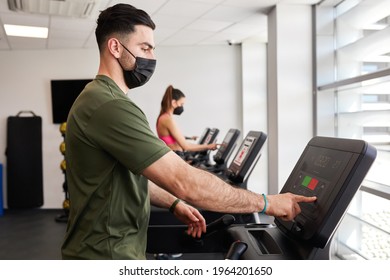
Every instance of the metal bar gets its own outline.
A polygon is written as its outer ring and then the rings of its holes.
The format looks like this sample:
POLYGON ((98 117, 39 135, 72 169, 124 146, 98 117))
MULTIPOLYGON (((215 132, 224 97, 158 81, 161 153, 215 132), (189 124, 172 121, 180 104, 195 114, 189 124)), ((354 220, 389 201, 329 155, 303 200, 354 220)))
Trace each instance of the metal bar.
MULTIPOLYGON (((349 246, 345 243, 339 240, 336 241, 341 244, 345 247, 347 248, 351 251, 358 255, 364 259, 366 260, 370 259, 368 257, 363 255, 362 253, 355 249, 349 246)), ((335 255, 339 258, 343 260, 347 259, 345 258, 337 252, 336 253, 335 255)))
POLYGON ((390 233, 383 229, 359 217, 347 212, 346 215, 356 220, 360 223, 364 224, 370 227, 374 228, 379 231, 387 235, 390 235, 390 233))
POLYGON ((364 181, 361 187, 360 186, 360 191, 362 191, 381 197, 385 199, 390 200, 390 190, 389 186, 370 181, 364 181))
POLYGON ((329 84, 324 85, 317 88, 318 91, 322 91, 325 90, 339 87, 365 81, 383 77, 390 76, 390 68, 372 73, 351 78, 342 80, 329 84))

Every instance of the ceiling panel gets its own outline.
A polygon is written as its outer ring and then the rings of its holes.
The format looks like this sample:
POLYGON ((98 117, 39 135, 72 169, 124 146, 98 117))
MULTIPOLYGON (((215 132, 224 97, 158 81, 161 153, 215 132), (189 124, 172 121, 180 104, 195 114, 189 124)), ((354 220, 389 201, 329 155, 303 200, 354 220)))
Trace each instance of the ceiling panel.
POLYGON ((14 37, 8 36, 8 41, 11 47, 11 49, 25 50, 29 50, 46 49, 46 45, 47 41, 46 39, 36 38, 28 38, 14 37))
POLYGON ((49 27, 49 16, 42 15, 38 15, 24 14, 23 15, 16 13, 7 13, 3 14, 0 14, 1 18, 3 24, 27 25, 31 26, 44 27, 49 27))
POLYGON ((214 34, 213 32, 199 31, 193 31, 190 33, 185 30, 183 30, 176 33, 172 36, 165 40, 159 44, 167 46, 172 45, 195 45, 210 37, 214 34))
POLYGON ((156 45, 157 44, 168 38, 172 36, 179 31, 175 28, 166 28, 157 26, 155 31, 156 31, 154 35, 155 41, 156 45))
POLYGON ((170 1, 168 0, 110 0, 112 1, 107 1, 108 3, 105 7, 116 5, 114 4, 122 3, 126 3, 134 6, 145 11, 149 14, 152 15, 158 10, 165 4, 170 1))
POLYGON ((232 0, 227 0, 223 2, 223 5, 237 7, 243 7, 243 6, 251 9, 259 11, 263 9, 267 10, 271 7, 275 5, 279 2, 283 2, 280 0, 232 0))
POLYGON ((157 14, 152 17, 152 19, 156 25, 156 28, 160 27, 167 28, 173 28, 177 30, 179 30, 183 28, 192 22, 193 22, 193 18, 179 17, 175 17, 168 15, 157 14))
POLYGON ((190 0, 183 1, 181 0, 170 0, 163 6, 158 10, 158 14, 171 16, 175 18, 185 17, 189 19, 195 19, 200 17, 207 12, 215 7, 215 4, 203 2, 198 2, 190 0))
POLYGON ((68 18, 64 17, 51 17, 50 24, 51 28, 58 30, 67 30, 71 31, 76 30, 84 32, 86 31, 88 32, 92 30, 95 26, 96 25, 95 20, 89 19, 78 19, 78 18, 70 20, 68 18))
POLYGON ((10 47, 8 43, 7 38, 6 38, 3 30, 0 30, 0 50, 6 50, 10 49, 10 47))
POLYGON ((253 15, 256 14, 256 10, 251 10, 250 8, 242 7, 241 8, 228 6, 220 5, 213 9, 209 11, 209 12, 202 16, 202 19, 212 20, 227 21, 238 22, 245 19, 245 18, 253 15))
MULTIPOLYGON (((0 0, 0 50, 39 49, 97 48, 94 33, 98 13, 107 7, 122 2, 131 4, 149 13, 156 24, 155 37, 156 44, 167 45, 226 44, 227 40, 233 40, 237 42, 250 38, 265 41, 267 37, 267 17, 265 13, 273 6, 278 3, 301 3, 312 4, 321 0, 95 0, 97 5, 93 15, 89 18, 63 17, 51 15, 37 15, 20 12, 8 11, 7 0, 0 0), (10 24, 29 25, 44 27, 49 27, 49 39, 37 39, 6 37, 3 26, 6 23, 10 24)), ((38 0, 43 2, 46 0, 38 0)))
POLYGON ((222 30, 232 25, 234 23, 232 22, 218 21, 210 20, 201 19, 194 21, 185 28, 189 30, 208 31, 217 32, 222 30))

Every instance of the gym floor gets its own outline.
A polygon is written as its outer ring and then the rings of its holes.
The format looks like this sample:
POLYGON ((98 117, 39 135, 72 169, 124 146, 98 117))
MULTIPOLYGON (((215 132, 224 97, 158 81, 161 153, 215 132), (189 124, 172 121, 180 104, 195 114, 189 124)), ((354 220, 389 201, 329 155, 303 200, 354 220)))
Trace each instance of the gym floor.
POLYGON ((61 259, 61 253, 60 249, 66 228, 66 223, 55 221, 56 217, 64 213, 62 209, 25 209, 21 210, 5 210, 3 216, 0 216, 0 260, 56 260, 61 259))
MULTIPOLYGON (((64 214, 64 211, 60 209, 26 209, 22 210, 5 210, 4 215, 0 217, 0 260, 61 260, 61 252, 60 250, 66 228, 66 223, 62 222, 56 222, 56 218, 64 214)), ((148 259, 154 259, 154 255, 147 255, 148 259)), ((202 256, 197 255, 196 258, 202 259, 202 256)), ((183 259, 182 255, 179 259, 183 259)), ((165 259, 163 256, 161 259, 165 259)))
MULTIPOLYGON (((38 209, 6 209, 3 216, 0 216, 0 260, 61 260, 61 252, 60 250, 66 229, 66 222, 56 222, 56 218, 64 214, 63 209, 38 209)), ((177 257, 173 256, 173 259, 221 259, 221 254, 209 254, 204 255, 200 254, 185 254, 177 257)), ((156 218, 159 220, 165 217, 170 222, 171 222, 171 214, 166 211, 163 211, 161 215, 151 215, 151 222, 154 223, 156 218), (166 217, 164 212, 168 213, 166 217)), ((146 258, 155 260, 156 256, 148 254, 146 258)), ((167 256, 160 256, 156 259, 166 259, 167 256)), ((214 217, 209 217, 212 221, 214 217)), ((168 259, 172 258, 169 254, 168 259)))

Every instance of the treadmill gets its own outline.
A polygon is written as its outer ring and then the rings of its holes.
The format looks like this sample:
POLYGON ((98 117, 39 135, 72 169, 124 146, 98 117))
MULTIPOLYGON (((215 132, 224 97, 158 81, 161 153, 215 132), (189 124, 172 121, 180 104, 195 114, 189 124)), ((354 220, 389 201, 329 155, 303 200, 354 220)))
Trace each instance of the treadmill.
POLYGON ((240 146, 228 168, 218 175, 222 179, 228 183, 234 186, 247 189, 247 184, 249 177, 261 156, 261 152, 264 145, 267 139, 267 135, 263 132, 259 131, 249 131, 245 138, 243 140, 240 146))
POLYGON ((210 128, 206 127, 205 129, 199 138, 198 143, 199 144, 204 144, 208 134, 209 134, 210 130, 210 128))
MULTIPOLYGON (((260 131, 249 131, 245 138, 243 140, 233 159, 228 168, 227 168, 215 174, 227 183, 235 187, 247 189, 247 182, 253 170, 261 156, 262 149, 267 139, 267 134, 260 131)), ((241 213, 233 213, 236 224, 257 223, 261 221, 258 213, 243 214, 241 213)), ((204 210, 200 211, 206 220, 214 220, 219 218, 224 214, 216 212, 204 210)))
POLYGON ((212 173, 218 174, 226 170, 227 168, 227 162, 235 148, 239 137, 240 135, 240 130, 231 128, 227 133, 215 155, 213 157, 215 164, 201 164, 199 167, 212 173))
MULTIPOLYGON (((196 152, 179 151, 175 151, 182 159, 187 160, 187 158, 195 156, 198 153, 196 152)), ((210 132, 210 128, 208 127, 206 127, 204 131, 202 133, 198 140, 198 144, 204 144, 208 135, 210 132)), ((186 139, 188 140, 187 136, 186 139)))
MULTIPOLYGON (((220 172, 215 174, 227 183, 236 187, 246 188, 249 177, 261 155, 262 148, 268 136, 264 132, 258 131, 249 131, 245 138, 244 138, 229 167, 220 172)), ((163 225, 167 224, 176 225, 181 225, 181 222, 172 215, 168 210, 152 206, 152 209, 150 217, 149 225, 163 225)), ((240 214, 233 214, 235 218, 235 222, 242 224, 260 222, 258 213, 244 214, 238 213, 240 214)), ((206 220, 214 220, 219 218, 224 214, 221 213, 199 209, 206 220)), ((238 131, 234 131, 235 136, 238 131)))
MULTIPOLYGON (((170 213, 167 209, 159 208, 160 207, 151 206, 151 213, 150 217, 149 224, 172 224, 177 225, 183 224, 179 220, 170 213)), ((200 164, 204 162, 208 161, 209 157, 208 151, 204 151, 207 153, 197 152, 176 152, 182 159, 188 162, 192 165, 196 166, 196 164, 200 164)), ((215 128, 209 129, 211 128, 206 128, 204 132, 199 140, 199 144, 207 144, 214 143, 219 132, 219 129, 215 128)))
MULTIPOLYGON (((187 157, 186 159, 190 164, 194 166, 198 166, 202 164, 206 164, 209 162, 209 158, 210 150, 203 150, 205 151, 194 152, 190 152, 187 157)), ((217 137, 219 133, 219 129, 215 128, 211 128, 205 136, 202 144, 211 144, 216 142, 217 141, 217 137)))
POLYGON ((149 226, 147 253, 166 252, 172 253, 181 252, 194 259, 202 258, 217 259, 223 259, 232 244, 238 241, 246 246, 240 253, 239 259, 252 260, 303 260, 330 259, 330 246, 333 236, 344 216, 350 203, 360 186, 376 157, 376 149, 365 141, 361 140, 324 137, 318 137, 311 138, 286 182, 280 193, 290 192, 306 196, 317 195, 317 200, 313 203, 301 203, 302 212, 292 221, 287 222, 279 218, 274 218, 274 223, 264 224, 247 224, 243 225, 235 224, 231 215, 226 215, 218 220, 223 221, 218 229, 214 230, 200 239, 194 239, 184 234, 186 226, 149 226), (159 236, 158 240, 154 239, 159 236))

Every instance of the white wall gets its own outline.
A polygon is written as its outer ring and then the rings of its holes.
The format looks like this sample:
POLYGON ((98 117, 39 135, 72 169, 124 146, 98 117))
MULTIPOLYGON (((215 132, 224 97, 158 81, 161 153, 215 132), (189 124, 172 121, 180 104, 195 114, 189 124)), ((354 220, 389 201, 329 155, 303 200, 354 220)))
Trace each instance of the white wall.
POLYGON ((311 7, 306 5, 289 5, 279 4, 271 11, 268 17, 269 32, 268 47, 268 124, 269 136, 268 140, 269 148, 269 193, 278 193, 283 186, 307 143, 313 137, 312 74, 312 52, 311 7))
MULTIPOLYGON (((242 86, 243 90, 242 101, 242 108, 243 124, 242 137, 245 137, 248 132, 252 130, 257 131, 261 131, 268 134, 267 119, 267 48, 266 43, 256 42, 246 42, 242 44, 242 86)), ((259 193, 268 193, 268 141, 266 141, 261 152, 261 156, 248 181, 248 188, 259 193)))
POLYGON ((166 89, 170 84, 179 89, 187 96, 183 114, 175 117, 183 133, 188 136, 200 135, 206 127, 217 127, 220 131, 218 139, 222 141, 229 128, 236 128, 241 129, 242 122, 241 111, 241 48, 237 46, 199 46, 195 47, 160 47, 156 49, 157 65, 155 74, 145 86, 136 89, 128 96, 141 106, 147 116, 154 131, 156 119, 160 110, 160 103, 166 89))
MULTIPOLYGON (((229 128, 242 129, 241 104, 241 52, 239 46, 200 46, 196 47, 160 47, 156 52, 158 61, 156 72, 147 85, 132 92, 130 96, 144 111, 149 119, 153 131, 156 117, 160 108, 160 102, 166 88, 170 84, 182 90, 187 96, 184 114, 177 119, 181 128, 186 135, 200 135, 206 126, 219 128, 221 142, 229 128)), ((50 80, 55 79, 80 79, 93 78, 96 74, 99 62, 97 49, 91 50, 9 51, 0 51, 0 93, 1 99, 0 108, 0 161, 4 166, 4 176, 3 187, 6 208, 6 158, 4 154, 6 147, 6 120, 8 116, 15 115, 21 110, 31 110, 42 117, 43 145, 44 208, 61 208, 64 197, 62 189, 63 175, 59 167, 62 157, 59 151, 59 146, 62 140, 58 125, 52 124, 50 80)))

